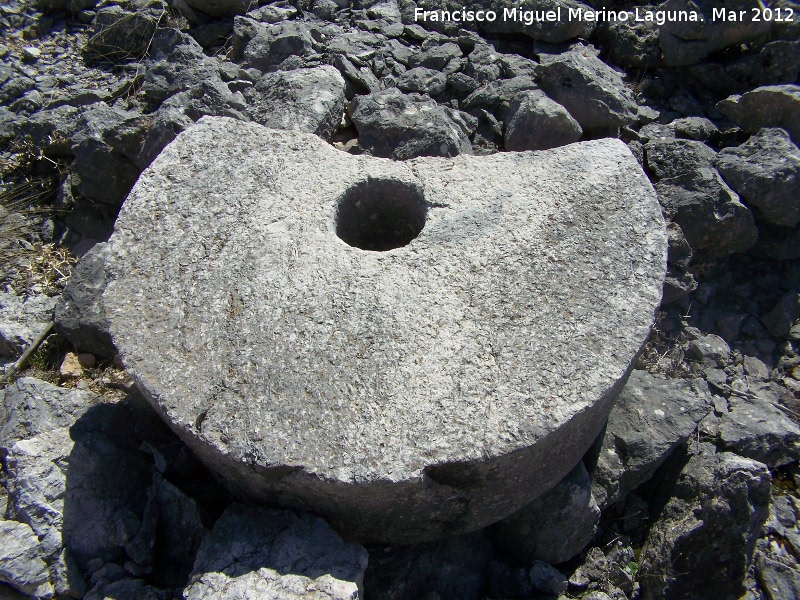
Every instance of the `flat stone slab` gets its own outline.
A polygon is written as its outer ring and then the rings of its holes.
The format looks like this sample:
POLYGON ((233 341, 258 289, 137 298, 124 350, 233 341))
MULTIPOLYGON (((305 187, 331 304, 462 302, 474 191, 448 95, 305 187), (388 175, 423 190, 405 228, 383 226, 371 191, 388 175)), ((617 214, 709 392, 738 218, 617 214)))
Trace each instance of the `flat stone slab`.
POLYGON ((666 228, 653 189, 624 143, 609 138, 546 151, 394 161, 342 153, 311 134, 274 130, 225 118, 205 118, 176 138, 141 176, 123 207, 107 249, 110 280, 103 297, 114 342, 142 392, 176 432, 236 494, 248 500, 314 510, 348 538, 366 542, 411 543, 474 530, 507 516, 555 485, 573 468, 602 428, 612 404, 650 330, 660 299, 666 264, 666 228))

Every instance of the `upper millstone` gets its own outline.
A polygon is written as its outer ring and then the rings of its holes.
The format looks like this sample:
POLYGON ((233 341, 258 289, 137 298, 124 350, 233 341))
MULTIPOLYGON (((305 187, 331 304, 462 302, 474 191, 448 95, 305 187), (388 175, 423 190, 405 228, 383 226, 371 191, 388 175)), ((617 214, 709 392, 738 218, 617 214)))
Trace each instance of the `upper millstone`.
POLYGON ((606 138, 548 151, 394 161, 342 153, 310 134, 274 130, 225 118, 205 118, 172 142, 141 176, 122 209, 108 248, 110 282, 103 297, 114 341, 141 390, 183 440, 242 498, 314 510, 347 536, 365 542, 415 542, 476 529, 503 518, 552 487, 572 469, 602 428, 612 403, 648 333, 660 298, 666 263, 666 231, 653 189, 623 142, 606 138))

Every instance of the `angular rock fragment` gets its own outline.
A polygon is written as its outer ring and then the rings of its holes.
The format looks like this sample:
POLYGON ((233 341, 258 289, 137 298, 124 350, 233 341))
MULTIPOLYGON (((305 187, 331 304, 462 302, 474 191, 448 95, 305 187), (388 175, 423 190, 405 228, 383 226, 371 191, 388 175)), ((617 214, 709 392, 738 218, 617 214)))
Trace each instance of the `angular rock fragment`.
POLYGON ((766 222, 786 227, 793 227, 800 222, 800 149, 793 143, 785 130, 776 128, 765 128, 739 147, 723 149, 716 158, 715 165, 727 184, 738 193, 742 200, 755 210, 755 217, 766 222))
POLYGON ((727 410, 718 415, 709 415, 701 424, 701 428, 704 433, 717 439, 720 446, 724 449, 766 464, 770 468, 779 467, 800 459, 800 428, 782 411, 756 392, 745 397, 733 395, 727 400, 727 410))
POLYGON ((696 171, 711 166, 717 154, 713 149, 701 142, 692 140, 664 138, 658 138, 647 142, 645 149, 647 165, 651 172, 659 179, 675 177, 696 171))
POLYGON ((447 77, 444 73, 424 67, 415 67, 405 72, 397 81, 397 87, 402 91, 408 93, 419 93, 434 96, 441 94, 446 89, 447 83, 447 77))
POLYGON ((249 96, 250 105, 248 111, 253 121, 272 128, 302 131, 315 134, 326 140, 330 139, 338 126, 344 113, 345 99, 345 81, 334 67, 326 65, 309 69, 301 69, 289 71, 280 71, 266 74, 257 82, 249 96))
POLYGON ((100 9, 95 19, 93 32, 86 45, 86 52, 102 60, 110 61, 125 60, 140 58, 146 53, 157 26, 158 20, 144 11, 130 12, 124 11, 118 6, 110 6, 100 9))
POLYGON ((322 519, 305 514, 298 515, 288 511, 260 510, 237 505, 228 508, 202 543, 194 564, 194 582, 183 591, 184 600, 196 600, 216 598, 238 598, 254 596, 299 599, 358 600, 367 562, 367 551, 356 544, 344 542, 322 519))
POLYGON ((16 442, 54 429, 70 426, 91 407, 99 402, 99 398, 88 391, 62 388, 31 377, 23 377, 8 385, 0 391, 0 447, 8 448, 16 442))
POLYGON ((104 357, 113 357, 116 353, 108 329, 108 321, 101 299, 109 278, 105 263, 105 254, 106 244, 100 243, 88 251, 78 262, 68 283, 59 299, 54 312, 54 320, 56 331, 72 343, 76 348, 104 357))
POLYGON ((359 134, 359 146, 375 156, 405 160, 420 156, 441 156, 450 157, 462 154, 473 154, 469 136, 477 126, 477 120, 468 114, 443 106, 424 96, 403 94, 393 88, 374 94, 357 97, 352 104, 352 120, 359 134))
POLYGON ((704 380, 661 379, 644 371, 634 370, 610 414, 596 464, 592 471, 592 493, 601 509, 626 497, 628 493, 649 479, 679 445, 685 442, 695 430, 699 421, 711 410, 711 396, 704 380))
POLYGON ((574 470, 551 490, 511 516, 495 525, 493 529, 498 544, 521 562, 528 563, 539 560, 552 564, 560 564, 579 554, 594 536, 600 516, 600 510, 591 494, 592 483, 584 464, 580 461, 574 470))
POLYGON ((422 158, 403 163, 341 153, 310 134, 273 130, 228 119, 206 118, 180 135, 141 179, 117 222, 110 267, 114 277, 103 296, 114 340, 139 388, 195 452, 231 488, 251 499, 312 508, 353 539, 411 543, 473 530, 507 516, 555 485, 577 462, 596 437, 621 383, 648 334, 660 297, 666 263, 666 237, 661 213, 646 178, 622 141, 600 140, 537 153, 504 153, 486 157, 422 158), (182 218, 158 218, 160 202, 166 214, 180 214, 182 218))
POLYGON ((751 211, 739 201, 738 195, 729 188, 714 168, 701 169, 661 180, 654 185, 666 217, 680 226, 696 257, 704 259, 716 259, 747 250, 754 246, 759 235, 751 211))
POLYGON ((656 8, 667 15, 674 14, 675 18, 667 19, 659 29, 659 41, 663 56, 663 63, 667 66, 684 66, 698 63, 716 51, 757 38, 767 33, 772 24, 765 19, 753 19, 753 10, 763 7, 757 0, 736 0, 722 4, 712 0, 701 0, 694 2, 687 0, 668 0, 656 8), (737 19, 713 18, 714 8, 723 10, 727 17, 733 11, 737 19), (696 20, 676 18, 682 10, 689 14, 698 15, 696 20), (739 17, 740 11, 744 11, 744 18, 739 17))
POLYGON ((764 127, 776 127, 785 129, 790 135, 795 144, 800 144, 800 86, 792 84, 759 87, 742 95, 735 95, 717 103, 716 108, 735 122, 748 133, 756 133, 764 127))
POLYGON ((563 106, 549 99, 540 91, 522 92, 514 98, 510 104, 505 126, 505 149, 509 151, 544 150, 577 142, 583 133, 582 128, 563 106))
POLYGON ((0 292, 0 337, 0 356, 16 358, 37 338, 45 326, 53 317, 53 311, 57 298, 40 294, 22 298, 10 293, 0 292))
POLYGON ((38 597, 51 598, 54 590, 49 581, 49 574, 46 563, 40 558, 37 551, 39 543, 37 537, 28 525, 20 522, 0 520, 0 538, 4 542, 0 546, 0 581, 25 594, 38 597))
POLYGON ((558 55, 542 55, 537 74, 542 80, 542 87, 549 97, 565 107, 584 130, 618 127, 636 121, 637 107, 632 94, 618 73, 599 59, 596 50, 591 47, 579 47, 558 55))
POLYGON ((710 597, 740 597, 744 591, 742 584, 749 566, 754 547, 768 513, 771 477, 764 464, 726 452, 715 454, 705 444, 703 453, 694 455, 680 472, 657 522, 653 525, 643 548, 638 579, 642 588, 642 598, 649 600, 659 598, 679 600, 697 594, 710 597))

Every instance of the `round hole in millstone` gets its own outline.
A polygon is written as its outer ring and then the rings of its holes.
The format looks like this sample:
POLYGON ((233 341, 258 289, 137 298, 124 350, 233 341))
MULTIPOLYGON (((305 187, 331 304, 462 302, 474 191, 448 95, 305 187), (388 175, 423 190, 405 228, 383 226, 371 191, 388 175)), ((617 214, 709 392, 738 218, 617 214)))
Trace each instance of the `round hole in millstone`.
POLYGON ((418 236, 424 227, 426 218, 426 207, 421 189, 412 184, 390 179, 367 179, 351 187, 340 199, 336 219, 336 235, 349 245, 360 249, 372 251, 387 251, 405 246, 418 236))

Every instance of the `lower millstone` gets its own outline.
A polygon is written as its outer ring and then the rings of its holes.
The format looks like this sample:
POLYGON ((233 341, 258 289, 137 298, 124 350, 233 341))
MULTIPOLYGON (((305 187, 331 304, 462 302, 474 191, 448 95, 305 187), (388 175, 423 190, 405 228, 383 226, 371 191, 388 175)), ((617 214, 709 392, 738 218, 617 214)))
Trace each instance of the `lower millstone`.
POLYGON ((393 161, 341 153, 310 134, 273 130, 224 118, 205 118, 171 143, 142 175, 124 205, 108 248, 110 281, 103 298, 115 344, 141 390, 167 422, 235 494, 248 500, 314 510, 349 538, 365 542, 412 543, 470 531, 504 518, 552 487, 571 470, 601 430, 613 402, 649 332, 660 299, 666 264, 666 232, 654 191, 625 144, 608 138, 547 151, 393 161))

